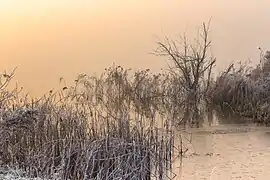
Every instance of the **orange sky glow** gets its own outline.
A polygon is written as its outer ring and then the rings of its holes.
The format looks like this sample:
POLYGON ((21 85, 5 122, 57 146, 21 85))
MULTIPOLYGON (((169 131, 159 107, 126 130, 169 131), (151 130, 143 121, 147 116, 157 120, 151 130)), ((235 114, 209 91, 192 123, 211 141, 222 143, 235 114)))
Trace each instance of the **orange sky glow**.
POLYGON ((149 55, 156 46, 157 37, 161 38, 165 36, 176 38, 187 29, 189 36, 193 37, 201 23, 212 18, 210 35, 213 42, 212 52, 217 58, 217 69, 223 68, 231 62, 251 59, 254 63, 258 62, 259 53, 256 47, 261 46, 265 48, 270 48, 270 41, 267 34, 270 30, 270 26, 268 22, 270 1, 240 0, 207 0, 203 1, 191 0, 172 0, 168 1, 160 0, 79 0, 0 0, 0 51, 1 71, 8 70, 18 67, 15 80, 29 92, 35 94, 41 94, 58 85, 59 78, 63 77, 71 82, 80 73, 86 73, 91 74, 100 72, 114 62, 128 68, 149 68, 156 71, 166 66, 165 59, 149 55))

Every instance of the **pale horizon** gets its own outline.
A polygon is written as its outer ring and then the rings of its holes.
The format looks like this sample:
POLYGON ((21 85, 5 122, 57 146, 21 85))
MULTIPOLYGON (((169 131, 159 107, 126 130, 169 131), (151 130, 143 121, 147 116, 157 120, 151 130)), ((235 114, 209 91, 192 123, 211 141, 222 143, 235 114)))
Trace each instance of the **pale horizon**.
POLYGON ((58 85, 60 76, 69 81, 75 80, 77 74, 82 73, 94 74, 100 72, 114 62, 127 68, 149 68, 156 72, 161 68, 166 68, 165 58, 156 57, 149 54, 156 47, 155 43, 157 37, 162 38, 166 35, 175 39, 187 29, 190 36, 194 35, 203 21, 207 22, 211 17, 211 35, 213 56, 217 57, 217 69, 225 68, 231 61, 244 61, 251 59, 253 63, 259 63, 259 53, 256 47, 260 46, 266 49, 270 49, 270 42, 267 34, 270 29, 267 18, 270 14, 269 7, 270 1, 256 1, 210 0, 202 1, 188 0, 173 0, 169 1, 153 0, 146 1, 138 0, 134 1, 114 0, 96 0, 75 2, 75 0, 46 0, 27 0, 23 1, 15 0, 0 0, 0 21, 1 25, 0 32, 0 56, 2 64, 1 71, 8 70, 18 67, 15 79, 27 92, 34 94, 42 94, 58 85))

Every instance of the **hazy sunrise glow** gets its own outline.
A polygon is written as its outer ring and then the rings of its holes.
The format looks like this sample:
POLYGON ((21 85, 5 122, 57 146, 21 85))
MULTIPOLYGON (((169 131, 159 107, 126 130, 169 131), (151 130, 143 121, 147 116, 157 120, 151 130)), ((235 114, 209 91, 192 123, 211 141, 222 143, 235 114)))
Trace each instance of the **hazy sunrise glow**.
POLYGON ((270 29, 267 20, 269 12, 270 1, 252 1, 212 0, 201 1, 189 0, 172 0, 168 1, 158 0, 145 1, 141 0, 82 0, 78 1, 72 0, 0 0, 0 54, 2 69, 11 69, 18 66, 16 80, 31 92, 39 93, 57 84, 59 77, 64 77, 72 81, 78 73, 85 72, 90 73, 99 72, 114 62, 128 67, 139 68, 150 68, 154 70, 158 70, 166 65, 164 59, 148 55, 155 47, 155 39, 167 36, 175 38, 186 30, 192 39, 197 31, 197 27, 204 21, 208 21, 212 16, 211 36, 213 43, 213 53, 218 58, 217 67, 221 68, 232 61, 245 60, 251 58, 257 61, 258 53, 256 47, 259 45, 266 48, 270 46, 266 35, 270 29), (31 86, 33 81, 40 85, 31 86), (51 70, 49 75, 47 69, 51 70))

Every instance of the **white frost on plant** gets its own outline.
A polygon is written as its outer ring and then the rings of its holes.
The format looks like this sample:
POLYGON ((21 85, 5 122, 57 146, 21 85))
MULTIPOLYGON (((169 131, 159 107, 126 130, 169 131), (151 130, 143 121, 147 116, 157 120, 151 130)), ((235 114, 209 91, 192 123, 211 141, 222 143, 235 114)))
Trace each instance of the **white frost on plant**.
POLYGON ((270 51, 267 50, 264 54, 264 58, 267 60, 270 60, 270 51))
POLYGON ((15 168, 16 169, 8 168, 1 168, 0 166, 0 180, 59 180, 61 179, 58 174, 53 175, 53 177, 51 178, 31 178, 27 177, 25 172, 22 170, 15 168))

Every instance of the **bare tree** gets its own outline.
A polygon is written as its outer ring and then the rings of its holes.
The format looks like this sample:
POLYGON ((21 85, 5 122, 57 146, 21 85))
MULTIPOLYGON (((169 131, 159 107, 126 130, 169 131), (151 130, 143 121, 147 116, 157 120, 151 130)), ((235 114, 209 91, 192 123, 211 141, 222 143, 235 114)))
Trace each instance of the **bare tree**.
POLYGON ((185 125, 187 121, 188 122, 196 123, 197 125, 199 125, 201 101, 204 97, 205 99, 207 94, 210 82, 212 69, 215 64, 216 59, 212 57, 209 51, 211 45, 211 41, 209 40, 210 20, 208 24, 204 23, 203 22, 202 27, 199 31, 199 37, 195 39, 195 44, 189 44, 188 39, 186 35, 180 37, 180 40, 170 40, 167 36, 163 42, 159 41, 157 43, 158 47, 154 53, 155 55, 164 56, 168 57, 172 65, 169 68, 170 72, 178 76, 179 82, 183 88, 185 92, 185 104, 184 113, 182 121, 185 125))

